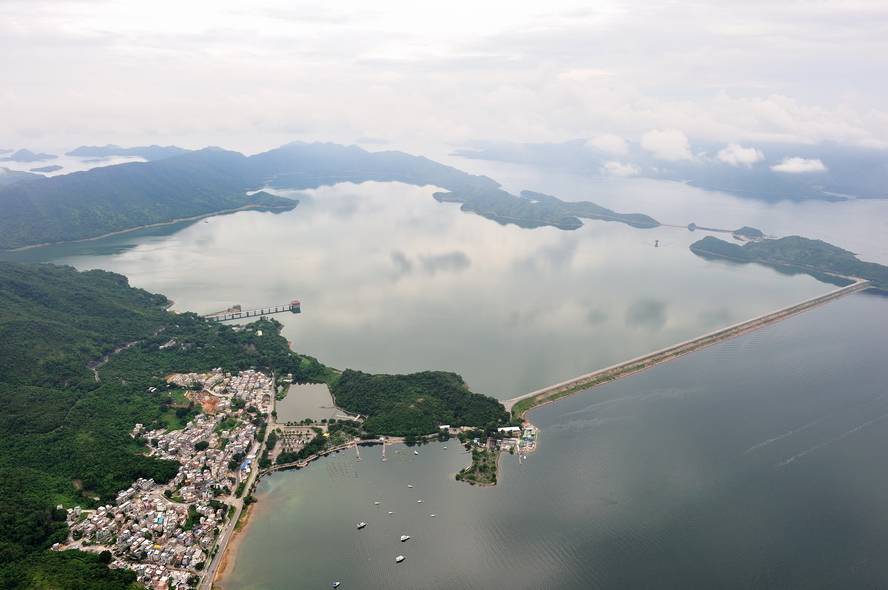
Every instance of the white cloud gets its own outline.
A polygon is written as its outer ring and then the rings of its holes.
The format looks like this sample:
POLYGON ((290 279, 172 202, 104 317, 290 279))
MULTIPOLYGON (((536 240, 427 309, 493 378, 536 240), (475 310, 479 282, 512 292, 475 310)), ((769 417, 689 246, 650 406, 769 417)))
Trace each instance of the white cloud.
POLYGON ((781 163, 771 166, 771 169, 778 172, 791 173, 801 173, 822 172, 828 170, 820 159, 807 159, 799 157, 789 157, 784 159, 781 163))
POLYGON ((748 167, 755 163, 764 159, 764 155, 760 150, 751 147, 747 148, 735 143, 732 143, 719 151, 717 155, 718 160, 734 166, 744 166, 748 167))
MULTIPOLYGON (((888 4, 883 0, 793 3, 603 0, 592 7, 584 0, 558 0, 534 5, 506 0, 412 3, 402 0, 325 3, 314 0, 254 0, 246 10, 241 0, 158 0, 148 3, 133 0, 0 0, 0 52, 4 57, 0 131, 3 143, 50 152, 85 143, 178 143, 193 147, 214 144, 253 152, 298 138, 351 142, 360 137, 385 137, 393 148, 432 154, 475 140, 549 142, 610 133, 633 139, 652 129, 677 129, 696 140, 760 146, 767 142, 849 144, 888 148, 888 80, 870 73, 888 70, 888 4)), ((691 155, 680 146, 671 157, 691 155)), ((625 154, 614 151, 613 159, 625 160, 625 154)))
POLYGON ((641 139, 641 147, 659 159, 668 161, 689 160, 694 158, 691 152, 688 138, 683 132, 673 129, 660 130, 660 128, 646 132, 641 139))
POLYGON ((621 155, 628 153, 628 146, 626 141, 622 136, 611 134, 604 134, 593 137, 584 144, 588 147, 603 151, 610 154, 621 155))
POLYGON ((639 167, 630 163, 625 163, 617 161, 607 161, 602 167, 602 172, 608 175, 622 177, 630 177, 639 175, 641 171, 639 167))

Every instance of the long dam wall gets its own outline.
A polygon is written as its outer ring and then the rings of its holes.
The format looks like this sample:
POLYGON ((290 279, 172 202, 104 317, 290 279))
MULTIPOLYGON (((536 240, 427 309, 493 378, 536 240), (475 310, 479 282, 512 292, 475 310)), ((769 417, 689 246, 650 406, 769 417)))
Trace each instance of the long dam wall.
POLYGON ((566 396, 631 374, 721 341, 755 330, 764 326, 787 318, 846 295, 866 289, 870 286, 869 281, 859 280, 852 284, 773 312, 753 318, 653 352, 546 387, 502 402, 506 409, 519 417, 523 417, 531 408, 566 396))

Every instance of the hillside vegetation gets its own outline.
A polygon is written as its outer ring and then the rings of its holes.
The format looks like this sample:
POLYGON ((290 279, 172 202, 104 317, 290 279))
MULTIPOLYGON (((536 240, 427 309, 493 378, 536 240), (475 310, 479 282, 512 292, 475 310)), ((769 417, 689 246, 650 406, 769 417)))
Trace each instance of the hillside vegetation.
POLYGON ((110 499, 140 476, 165 481, 176 473, 177 465, 143 456, 141 446, 128 435, 135 423, 159 424, 168 405, 165 394, 146 392, 170 372, 207 370, 220 366, 231 371, 256 366, 292 373, 301 381, 321 380, 327 370, 315 360, 291 353, 275 322, 266 321, 236 332, 231 326, 208 322, 194 315, 166 312, 167 298, 130 287, 124 277, 103 271, 78 272, 71 268, 48 265, 24 265, 0 262, 0 397, 4 410, 0 415, 0 463, 0 588, 127 588, 132 579, 126 572, 110 572, 90 555, 52 554, 43 550, 65 537, 64 511, 55 511, 56 504, 91 506, 110 499), (112 356, 98 370, 99 382, 87 364, 134 340, 137 344, 112 356), (176 345, 160 348, 173 340, 176 345))
POLYGON ((500 402, 493 398, 472 393, 459 375, 447 372, 428 371, 404 375, 371 374, 347 369, 333 384, 331 389, 338 406, 350 412, 367 416, 363 429, 370 433, 404 436, 424 435, 437 432, 440 425, 484 427, 492 423, 507 423, 510 417, 500 402))
POLYGON ((870 280, 874 286, 888 291, 888 267, 875 263, 860 261, 854 253, 822 241, 795 236, 746 243, 742 245, 733 244, 713 237, 708 236, 690 245, 690 249, 696 254, 705 257, 724 258, 740 262, 755 262, 767 265, 779 270, 805 273, 829 282, 849 283, 840 277, 856 277, 870 280))
MULTIPOLYGON (((295 143, 252 156, 215 148, 169 155, 168 148, 159 148, 166 157, 152 161, 102 167, 82 172, 16 182, 0 187, 0 204, 5 214, 0 220, 0 249, 12 249, 30 245, 85 239, 148 225, 247 207, 287 210, 296 206, 297 202, 261 192, 248 196, 248 192, 267 187, 305 189, 343 182, 392 181, 440 187, 449 192, 436 194, 437 200, 461 202, 463 209, 502 223, 510 223, 525 227, 552 226, 567 230, 581 227, 580 217, 628 223, 636 227, 655 227, 658 222, 642 214, 620 214, 590 202, 564 202, 552 196, 533 193, 514 195, 501 189, 498 183, 487 177, 470 174, 425 158, 395 151, 369 152, 357 147, 317 143, 295 143)), ((108 146, 101 148, 78 148, 77 153, 105 153, 118 147, 108 146)))
POLYGON ((338 402, 347 410, 369 416, 364 427, 373 434, 414 435, 436 432, 439 424, 487 426, 509 420, 499 401, 470 392, 458 375, 433 371, 408 375, 374 375, 348 370, 339 375, 313 358, 292 352, 280 332, 281 324, 267 319, 236 328, 192 315, 168 312, 168 298, 130 287, 125 277, 105 271, 79 272, 69 267, 0 262, 0 401, 5 409, 0 415, 0 575, 0 588, 128 589, 134 578, 129 572, 109 571, 94 555, 76 552, 52 553, 46 549, 66 537, 65 512, 55 505, 89 507, 110 501, 139 476, 165 482, 176 474, 177 464, 144 456, 142 443, 128 436, 136 422, 156 429, 169 421, 170 398, 162 378, 173 372, 202 372, 218 367, 231 372, 255 367, 280 374, 292 373, 296 382, 331 382, 338 402))

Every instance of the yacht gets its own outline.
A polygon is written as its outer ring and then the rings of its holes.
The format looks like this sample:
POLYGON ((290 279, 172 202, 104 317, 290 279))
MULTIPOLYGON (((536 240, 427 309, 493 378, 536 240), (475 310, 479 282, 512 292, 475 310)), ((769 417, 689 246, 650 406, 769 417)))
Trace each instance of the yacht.
POLYGON ((400 541, 403 542, 405 542, 410 539, 410 536, 405 534, 402 534, 400 537, 400 541))
POLYGON ((401 555, 398 555, 395 559, 396 563, 400 563, 404 561, 406 559, 405 556, 401 555))
POLYGON ((356 528, 359 530, 365 528, 367 525, 367 523, 362 521, 356 525, 356 528))

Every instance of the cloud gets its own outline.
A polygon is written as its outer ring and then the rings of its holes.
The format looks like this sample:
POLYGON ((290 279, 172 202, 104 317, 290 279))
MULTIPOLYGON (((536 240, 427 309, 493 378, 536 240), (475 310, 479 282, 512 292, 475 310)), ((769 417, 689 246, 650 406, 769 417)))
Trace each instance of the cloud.
POLYGON ((658 330, 666 324, 667 319, 665 302, 653 299, 644 298, 634 302, 627 308, 626 313, 625 322, 627 326, 653 329, 658 330))
POLYGON ((628 153, 628 146, 626 140, 621 136, 613 134, 603 134, 594 137, 586 141, 586 147, 592 148, 598 150, 611 154, 618 155, 624 155, 628 153))
POLYGON ((647 132, 642 136, 641 143, 642 148, 654 155, 657 159, 669 161, 689 160, 693 159, 688 138, 683 132, 673 129, 660 130, 656 129, 647 132))
MULTIPOLYGON (((590 11, 581 0, 557 0, 535 9, 516 8, 503 0, 486 3, 459 0, 449 3, 341 2, 333 10, 323 3, 256 0, 247 11, 239 0, 185 3, 167 0, 146 3, 85 0, 0 0, 0 51, 4 56, 0 138, 48 152, 87 143, 177 143, 191 148, 214 144, 254 153, 295 139, 352 142, 356 138, 386 138, 393 148, 434 155, 445 146, 465 145, 474 140, 552 142, 607 133, 633 139, 652 129, 678 129, 697 140, 745 145, 830 142, 888 148, 888 82, 871 73, 888 69, 887 4, 876 0, 804 3, 749 3, 634 0, 630 4, 606 2, 590 11)), ((673 157, 688 158, 681 143, 673 157)), ((595 138, 589 148, 604 148, 595 138)))
POLYGON ((603 69, 591 68, 572 68, 574 69, 567 70, 558 74, 558 79, 578 82, 582 82, 596 79, 609 77, 615 75, 611 71, 603 69))
POLYGON ((424 256, 420 257, 420 262, 424 271, 429 274, 435 274, 439 272, 459 272, 468 268, 471 264, 471 260, 463 251, 454 251, 448 253, 424 256))
POLYGON ((636 176, 641 173, 641 169, 634 164, 615 161, 607 161, 602 167, 602 172, 608 175, 622 177, 627 177, 636 176))
POLYGON ((742 166, 749 167, 753 164, 764 159, 764 154, 759 150, 755 148, 747 148, 735 143, 732 143, 719 151, 717 155, 718 160, 733 166, 742 166))
POLYGON ((402 251, 396 250, 391 252, 391 258, 395 271, 395 277, 399 278, 405 275, 412 273, 413 269, 413 264, 405 254, 402 251))
POLYGON ((789 157, 784 159, 781 163, 771 166, 771 169, 778 172, 791 173, 801 173, 824 172, 827 168, 820 159, 809 159, 798 157, 789 157))

